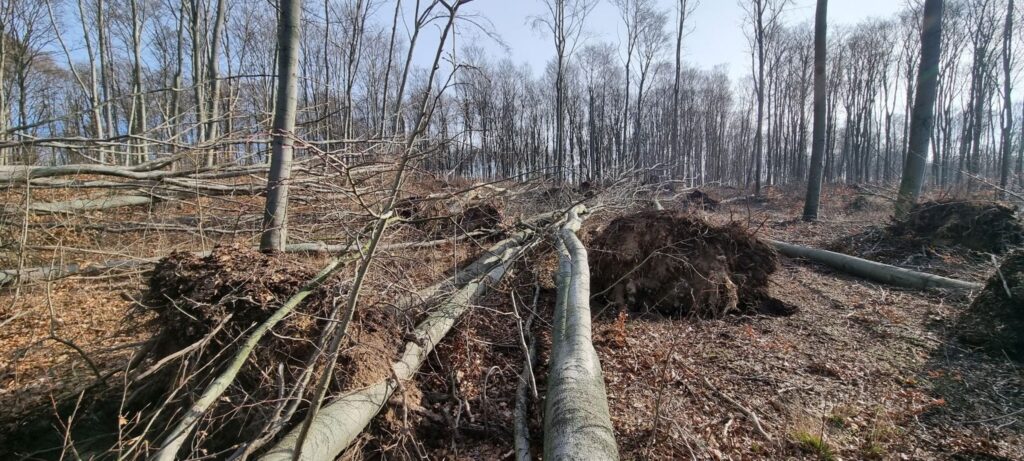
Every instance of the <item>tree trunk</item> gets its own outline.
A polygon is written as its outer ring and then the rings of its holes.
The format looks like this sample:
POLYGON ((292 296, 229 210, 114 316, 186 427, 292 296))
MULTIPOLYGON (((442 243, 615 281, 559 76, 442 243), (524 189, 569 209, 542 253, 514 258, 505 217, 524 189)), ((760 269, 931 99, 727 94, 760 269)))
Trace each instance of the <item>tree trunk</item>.
POLYGON ((287 217, 288 183, 290 178, 293 150, 296 109, 297 76, 302 14, 301 0, 281 0, 278 30, 278 41, 279 45, 277 83, 277 98, 273 123, 273 140, 271 164, 268 181, 266 201, 260 249, 265 252, 283 251, 287 238, 287 217))
POLYGON ((982 284, 952 279, 931 274, 917 272, 894 266, 884 264, 830 251, 800 246, 773 240, 765 240, 781 253, 792 258, 804 258, 830 267, 837 270, 869 280, 902 287, 919 289, 936 288, 968 290, 976 290, 982 288, 982 284))
MULTIPOLYGON (((1002 156, 1000 172, 1000 187, 1005 190, 1009 185, 1009 179, 1012 161, 1012 138, 1011 131, 1013 127, 1013 111, 1011 95, 1012 71, 1011 65, 1012 57, 1012 50, 1011 50, 1013 30, 1014 0, 1008 0, 1003 41, 1003 64, 1004 78, 1003 101, 1005 117, 1002 128, 1001 139, 1001 150, 1002 156)), ((999 197, 1003 197, 1006 193, 999 191, 999 197)), ((1020 141, 1024 144, 1024 138, 1020 141)))
POLYGON ((814 41, 814 108, 813 133, 811 162, 803 217, 804 221, 816 221, 818 214, 822 179, 823 161, 825 147, 826 113, 826 71, 827 49, 827 0, 817 0, 814 41))
POLYGON ((921 59, 918 71, 914 108, 911 117, 911 128, 907 161, 903 173, 896 205, 896 215, 900 217, 905 216, 916 202, 920 194, 926 168, 930 137, 934 121, 934 106, 936 97, 942 34, 943 0, 926 0, 924 7, 923 21, 921 37, 921 59))
POLYGON ((559 230, 556 243, 559 254, 558 291, 552 330, 552 353, 547 388, 544 428, 544 459, 551 460, 583 459, 592 460, 618 460, 618 453, 610 418, 600 362, 591 340, 590 285, 589 267, 586 250, 575 234, 581 224, 575 209, 564 227, 559 230))

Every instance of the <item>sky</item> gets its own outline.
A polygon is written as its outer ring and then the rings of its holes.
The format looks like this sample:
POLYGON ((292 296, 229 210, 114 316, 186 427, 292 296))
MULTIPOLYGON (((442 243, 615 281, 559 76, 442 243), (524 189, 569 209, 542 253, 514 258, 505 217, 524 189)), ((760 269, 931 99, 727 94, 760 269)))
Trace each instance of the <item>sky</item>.
MULTIPOLYGON (((707 69, 724 63, 733 78, 744 77, 749 73, 750 61, 744 23, 744 12, 736 0, 702 0, 688 21, 689 35, 684 38, 684 61, 689 65, 707 69)), ((554 54, 552 42, 548 34, 530 27, 530 18, 546 12, 541 0, 476 0, 463 7, 465 11, 487 21, 478 21, 503 40, 508 47, 507 53, 515 63, 529 63, 535 73, 539 73, 554 54)), ((829 24, 853 24, 872 17, 890 18, 906 4, 906 0, 830 0, 829 5, 829 24)), ((598 4, 586 21, 587 39, 617 43, 624 35, 624 30, 617 10, 609 0, 598 0, 598 4)), ((785 13, 785 22, 792 24, 804 22, 813 23, 816 0, 793 0, 785 13)), ((482 46, 497 59, 506 56, 506 51, 486 34, 463 26, 461 40, 470 40, 482 46)), ((676 0, 656 0, 660 8, 669 12, 670 33, 674 33, 676 0)))

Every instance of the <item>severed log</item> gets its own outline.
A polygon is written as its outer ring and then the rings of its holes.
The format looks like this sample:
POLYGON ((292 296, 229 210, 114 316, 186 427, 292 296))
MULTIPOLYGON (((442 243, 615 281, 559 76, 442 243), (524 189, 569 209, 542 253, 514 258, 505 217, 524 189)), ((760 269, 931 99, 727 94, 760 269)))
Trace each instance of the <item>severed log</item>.
POLYGON ((160 258, 143 258, 139 259, 126 259, 112 260, 97 264, 82 263, 84 264, 75 263, 58 266, 46 266, 25 268, 21 269, 0 270, 0 287, 15 283, 17 281, 25 282, 50 281, 73 275, 95 275, 114 270, 131 270, 149 266, 155 263, 160 258))
MULTIPOLYGON (((28 205, 27 211, 31 213, 49 213, 53 214, 70 213, 85 211, 105 210, 115 208, 131 206, 151 205, 155 201, 154 197, 146 195, 116 195, 112 196, 90 199, 77 199, 65 201, 46 203, 33 203, 28 205)), ((13 211, 8 207, 8 212, 13 211)))
POLYGON ((519 382, 516 390, 513 414, 513 430, 515 458, 518 461, 531 461, 533 457, 531 446, 529 423, 529 408, 531 403, 539 398, 532 366, 536 360, 535 336, 531 334, 531 330, 539 294, 539 284, 535 291, 531 313, 524 325, 515 302, 515 292, 511 296, 512 303, 519 321, 520 344, 523 350, 523 369, 519 376, 519 382))
POLYGON ((763 239, 782 254, 792 258, 800 258, 809 260, 848 274, 881 283, 902 287, 919 289, 936 288, 966 290, 978 290, 982 288, 983 284, 948 278, 932 274, 918 272, 907 269, 863 259, 840 253, 797 245, 768 239, 763 239))
MULTIPOLYGON (((0 287, 12 284, 18 280, 24 283, 46 281, 54 281, 64 277, 98 275, 108 271, 123 270, 131 270, 145 268, 157 263, 162 257, 151 257, 153 258, 117 259, 96 263, 74 263, 57 266, 47 266, 31 267, 20 269, 0 270, 0 287)), ((359 245, 328 245, 322 242, 294 244, 285 245, 285 253, 316 253, 347 254, 359 251, 359 245)), ((488 233, 482 233, 467 234, 454 238, 424 242, 406 242, 387 245, 383 245, 379 248, 384 251, 430 247, 474 236, 486 236, 488 233)), ((210 254, 209 250, 204 252, 192 252, 199 257, 204 257, 210 254)))
MULTIPOLYGON (((334 459, 349 446, 383 407, 402 381, 410 379, 438 342, 443 338, 458 319, 469 307, 469 303, 486 289, 487 283, 501 278, 514 256, 528 246, 538 227, 549 225, 563 216, 566 212, 556 211, 538 215, 524 221, 520 230, 489 248, 483 255, 468 266, 460 269, 450 278, 420 291, 417 295, 422 299, 430 298, 448 287, 462 287, 416 328, 414 336, 418 340, 408 342, 401 360, 393 365, 394 376, 363 389, 346 394, 320 409, 309 428, 300 453, 301 460, 325 461, 334 459)), ((281 461, 293 459, 301 428, 297 426, 260 460, 281 461)))
MULTIPOLYGON (((471 308, 472 301, 484 293, 490 285, 500 280, 507 271, 515 255, 519 254, 520 246, 513 246, 506 249, 485 275, 477 277, 461 288, 417 326, 413 333, 415 340, 406 343, 402 357, 392 365, 393 377, 382 380, 366 388, 345 394, 320 409, 310 426, 301 450, 300 459, 308 461, 329 461, 334 459, 355 440, 370 422, 384 407, 401 382, 413 379, 417 371, 437 344, 444 338, 461 316, 471 308)), ((292 461, 301 429, 297 427, 286 435, 260 459, 264 461, 292 461)))
POLYGON ((581 222, 577 212, 586 210, 580 207, 570 212, 570 218, 558 232, 556 245, 559 255, 559 268, 557 276, 557 296, 552 331, 552 348, 546 398, 544 425, 544 460, 618 460, 618 452, 611 421, 600 362, 592 342, 590 300, 590 275, 586 249, 576 235, 581 222))

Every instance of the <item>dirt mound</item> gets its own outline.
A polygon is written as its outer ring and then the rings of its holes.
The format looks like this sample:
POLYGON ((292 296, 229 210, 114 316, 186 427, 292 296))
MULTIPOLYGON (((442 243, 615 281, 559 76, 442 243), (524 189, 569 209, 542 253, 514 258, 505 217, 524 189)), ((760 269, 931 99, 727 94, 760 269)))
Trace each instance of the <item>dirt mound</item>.
POLYGON ((696 189, 684 196, 682 204, 684 209, 697 209, 701 210, 714 211, 719 208, 720 202, 699 189, 696 189))
POLYGON ((432 237, 439 237, 451 235, 457 233, 465 233, 488 229, 497 229, 501 224, 503 214, 498 204, 487 202, 477 203, 463 208, 455 204, 449 204, 444 201, 419 197, 410 197, 400 200, 395 206, 396 212, 400 217, 409 221, 411 225, 432 237))
POLYGON ((891 211, 893 204, 890 200, 882 197, 862 194, 858 194, 843 207, 846 212, 866 212, 891 211))
POLYGON ((1024 243, 1024 228, 1018 218, 1016 208, 1010 205, 998 202, 978 201, 950 201, 927 201, 915 205, 905 219, 895 222, 889 229, 893 235, 927 240, 936 245, 945 246, 961 246, 972 250, 993 253, 1002 253, 1013 247, 1024 243))
POLYGON ((777 269, 777 256, 773 249, 736 224, 719 227, 711 225, 697 217, 678 211, 645 211, 615 219, 593 239, 590 247, 593 293, 602 295, 612 305, 629 306, 636 310, 653 309, 668 315, 686 315, 704 318, 715 318, 734 313, 752 313, 757 312, 786 313, 789 308, 773 302, 767 292, 769 275, 777 269))
MULTIPOLYGON (((238 345, 257 325, 265 320, 315 275, 315 269, 288 259, 288 255, 267 255, 246 247, 217 247, 210 255, 203 258, 190 253, 174 253, 158 263, 151 278, 146 305, 155 310, 159 332, 147 361, 152 363, 203 340, 206 344, 192 352, 182 367, 169 367, 148 380, 175 382, 188 378, 193 380, 189 386, 191 392, 200 392, 236 351, 238 345)), ((238 413, 237 402, 264 402, 278 399, 298 381, 319 349, 327 320, 333 311, 344 306, 349 285, 335 278, 317 289, 287 317, 262 339, 220 405, 210 411, 210 425, 208 442, 215 446, 237 436, 238 431, 247 432, 265 421, 274 405, 254 405, 252 411, 238 413)), ((370 306, 358 311, 349 331, 330 390, 335 392, 368 384, 389 375, 390 364, 400 346, 396 315, 383 307, 370 306)), ((195 395, 189 395, 184 398, 175 397, 172 406, 187 407, 195 395)))
POLYGON ((1024 250, 1019 250, 1010 254, 1002 264, 997 272, 988 281, 984 289, 975 299, 968 310, 959 320, 957 329, 960 337, 966 343, 986 349, 999 356, 1006 355, 1018 361, 1024 361, 1024 250))

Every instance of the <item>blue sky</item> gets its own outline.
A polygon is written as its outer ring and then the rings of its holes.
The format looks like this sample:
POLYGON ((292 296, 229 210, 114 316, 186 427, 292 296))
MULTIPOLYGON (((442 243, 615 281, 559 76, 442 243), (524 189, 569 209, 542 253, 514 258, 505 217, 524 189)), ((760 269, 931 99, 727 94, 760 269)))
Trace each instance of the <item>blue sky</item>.
MULTIPOLYGON (((746 76, 749 71, 749 58, 744 30, 744 11, 735 0, 703 0, 688 21, 690 32, 684 43, 684 60, 691 65, 707 68, 726 63, 733 78, 746 76)), ((529 17, 542 14, 545 10, 541 0, 476 0, 464 7, 467 12, 488 19, 495 33, 501 37, 508 46, 512 60, 518 63, 528 62, 536 74, 553 55, 553 46, 549 37, 543 32, 534 30, 529 23, 529 17)), ((907 0, 830 0, 829 5, 829 24, 853 24, 872 17, 890 17, 905 6, 907 0)), ((591 40, 618 42, 624 31, 617 10, 608 0, 599 0, 598 5, 588 18, 586 28, 591 40)), ((788 23, 813 22, 815 0, 794 0, 787 9, 785 19, 788 23)), ((470 40, 482 45, 496 58, 504 56, 505 52, 484 34, 464 27, 459 40, 470 40)), ((674 0, 656 0, 662 9, 670 12, 670 24, 674 24, 674 0)))

